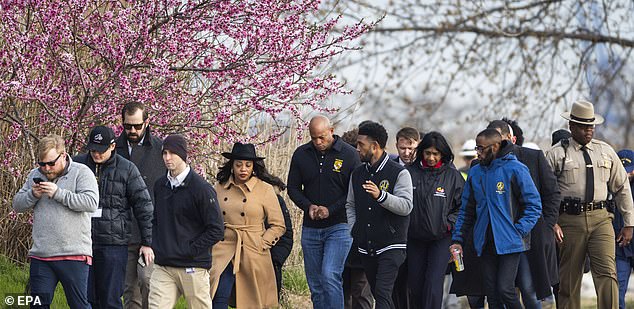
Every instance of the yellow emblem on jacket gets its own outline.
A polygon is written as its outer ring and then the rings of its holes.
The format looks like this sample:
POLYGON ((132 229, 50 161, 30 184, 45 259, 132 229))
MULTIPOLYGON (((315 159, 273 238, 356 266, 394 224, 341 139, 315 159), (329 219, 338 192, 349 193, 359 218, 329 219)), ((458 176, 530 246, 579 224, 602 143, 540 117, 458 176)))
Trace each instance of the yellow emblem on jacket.
POLYGON ((389 181, 387 180, 382 180, 379 184, 379 189, 383 191, 384 191, 388 192, 387 191, 389 187, 389 181))
POLYGON ((341 169, 343 165, 343 160, 341 159, 335 159, 333 166, 333 171, 336 172, 341 172, 341 169))
POLYGON ((503 182, 498 182, 496 186, 497 187, 497 191, 495 191, 499 194, 501 194, 505 193, 504 188, 505 186, 503 182))

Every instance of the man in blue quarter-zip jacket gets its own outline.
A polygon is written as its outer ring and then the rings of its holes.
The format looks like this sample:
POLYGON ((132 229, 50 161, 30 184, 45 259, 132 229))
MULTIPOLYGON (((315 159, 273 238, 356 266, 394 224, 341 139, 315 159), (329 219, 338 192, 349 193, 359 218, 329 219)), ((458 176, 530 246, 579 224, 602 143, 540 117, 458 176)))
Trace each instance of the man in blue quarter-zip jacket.
POLYGON ((530 232, 540 216, 542 207, 540 197, 527 168, 512 154, 513 144, 508 141, 503 141, 499 132, 494 129, 487 129, 477 134, 476 147, 479 164, 471 168, 462 196, 462 204, 452 237, 453 243, 449 250, 459 249, 462 253, 463 236, 472 228, 474 246, 477 254, 480 258, 484 281, 484 289, 491 308, 523 308, 515 291, 515 281, 521 252, 528 250, 530 246, 530 232))

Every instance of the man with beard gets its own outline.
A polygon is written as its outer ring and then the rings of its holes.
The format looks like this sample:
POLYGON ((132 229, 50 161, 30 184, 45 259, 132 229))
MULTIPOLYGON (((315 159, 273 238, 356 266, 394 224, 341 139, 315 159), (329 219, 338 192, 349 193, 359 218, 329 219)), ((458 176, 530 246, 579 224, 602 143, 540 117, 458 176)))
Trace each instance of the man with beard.
POLYGON ((395 308, 392 297, 393 288, 400 265, 404 262, 406 255, 407 234, 409 223, 409 215, 413 206, 413 192, 411 176, 405 168, 396 162, 390 159, 384 150, 388 136, 384 126, 374 122, 366 122, 358 128, 357 149, 361 162, 365 163, 354 170, 350 180, 346 205, 348 223, 352 228, 352 234, 374 297, 376 301, 375 308, 380 309, 395 308))
POLYGON ((540 194, 542 205, 542 212, 537 222, 531 232, 531 249, 521 255, 517 279, 517 285, 521 292, 522 302, 527 309, 534 309, 541 308, 541 300, 552 294, 551 286, 559 283, 558 272, 558 265, 556 255, 556 246, 553 228, 557 221, 561 199, 557 186, 556 179, 542 151, 520 146, 523 141, 522 131, 517 122, 506 118, 502 120, 494 120, 489 123, 488 128, 496 129, 501 134, 503 139, 513 144, 512 151, 519 161, 527 166, 533 181, 540 194))
POLYGON ((597 297, 597 307, 601 309, 606 308, 616 308, 618 304, 618 288, 614 245, 615 233, 611 223, 614 216, 607 208, 608 191, 612 193, 624 223, 616 239, 619 246, 628 246, 632 238, 632 231, 634 224, 634 212, 631 192, 626 171, 614 150, 605 142, 593 139, 595 125, 603 123, 603 117, 594 113, 594 104, 584 100, 578 100, 572 104, 571 112, 565 112, 561 116, 569 121, 569 126, 572 138, 562 140, 547 152, 547 158, 558 179, 558 184, 563 200, 560 207, 560 214, 555 230, 560 246, 560 265, 559 308, 581 308, 580 292, 584 259, 588 254, 597 297))
MULTIPOLYGON (((152 134, 149 123, 148 113, 144 105, 139 102, 129 102, 121 109, 121 117, 124 130, 116 141, 116 149, 117 153, 135 164, 142 176, 154 205, 154 196, 153 191, 156 180, 167 173, 162 157, 162 143, 161 139, 152 134)), ((138 263, 141 241, 141 237, 134 214, 130 212, 128 226, 131 226, 131 234, 128 251, 124 293, 123 295, 125 308, 129 309, 148 308, 149 283, 152 269, 152 265, 143 266, 138 263)))
POLYGON ((461 254, 465 234, 472 230, 474 247, 480 260, 484 282, 484 290, 491 308, 522 308, 514 287, 521 253, 530 248, 530 233, 541 214, 541 203, 539 195, 526 166, 519 162, 512 152, 513 144, 503 139, 496 129, 486 129, 477 135, 476 147, 479 164, 471 168, 463 191, 461 207, 452 237, 453 243, 449 249, 453 253, 454 249, 461 254))
POLYGON ((29 251, 30 265, 30 274, 29 279, 32 296, 44 307, 48 308, 52 302, 55 288, 58 282, 62 283, 68 305, 72 308, 90 308, 87 297, 87 288, 89 267, 92 263, 91 214, 98 208, 99 196, 97 182, 92 172, 85 165, 74 162, 65 150, 64 138, 57 135, 50 135, 40 139, 37 150, 40 168, 31 170, 24 185, 15 196, 13 202, 13 209, 18 212, 23 212, 33 208, 33 222, 32 231, 33 245, 29 251))

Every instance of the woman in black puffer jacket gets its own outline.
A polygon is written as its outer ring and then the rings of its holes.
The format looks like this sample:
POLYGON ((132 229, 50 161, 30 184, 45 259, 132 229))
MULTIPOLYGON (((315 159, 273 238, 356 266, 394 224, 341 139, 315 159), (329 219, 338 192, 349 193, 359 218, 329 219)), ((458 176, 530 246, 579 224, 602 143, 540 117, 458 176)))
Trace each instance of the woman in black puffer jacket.
POLYGON ((411 302, 412 308, 441 308, 444 277, 450 255, 448 248, 451 244, 451 234, 461 202, 461 198, 464 180, 461 174, 452 163, 454 156, 445 138, 438 132, 427 133, 417 147, 416 158, 412 165, 407 167, 411 175, 414 188, 414 206, 410 216, 410 223, 408 233, 407 255, 409 278, 408 283, 411 293, 411 302))

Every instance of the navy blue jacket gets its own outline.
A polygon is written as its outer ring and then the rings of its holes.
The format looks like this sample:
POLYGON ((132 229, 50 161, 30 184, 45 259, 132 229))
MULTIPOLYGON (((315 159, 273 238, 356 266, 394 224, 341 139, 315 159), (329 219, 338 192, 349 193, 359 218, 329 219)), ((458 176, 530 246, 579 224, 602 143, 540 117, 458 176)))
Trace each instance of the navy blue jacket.
POLYGON ((191 169, 181 185, 173 189, 166 175, 157 180, 154 187, 155 201, 152 237, 153 241, 152 246, 156 256, 156 265, 178 267, 198 267, 210 269, 211 265, 211 247, 224 237, 224 223, 218 203, 216 193, 212 186, 191 169))
POLYGON ((530 248, 530 233, 541 214, 542 208, 540 196, 525 165, 518 161, 512 152, 512 144, 503 141, 501 150, 489 166, 483 166, 479 164, 471 168, 462 195, 462 204, 452 238, 454 242, 461 243, 465 242, 463 237, 473 227, 473 237, 474 245, 477 255, 481 256, 486 239, 486 231, 489 224, 492 230, 496 252, 501 255, 526 251, 530 248))
POLYGON ((292 156, 287 183, 288 194, 291 200, 306 213, 303 218, 303 225, 312 228, 325 228, 340 223, 346 223, 346 214, 345 207, 351 173, 357 167, 361 165, 358 153, 354 148, 336 136, 332 146, 321 158, 322 154, 309 142, 297 148, 292 156), (321 220, 312 220, 307 214, 310 204, 325 206, 329 211, 329 217, 321 220))
MULTIPOLYGON (((620 247, 616 242, 616 256, 620 257, 629 258, 634 257, 634 243, 630 243, 628 246, 620 247)), ((624 225, 623 217, 618 210, 618 207, 615 207, 614 214, 614 218, 612 222, 614 227, 615 235, 618 235, 622 229, 624 225)), ((634 189, 634 182, 630 182, 630 185, 633 191, 634 189)))

